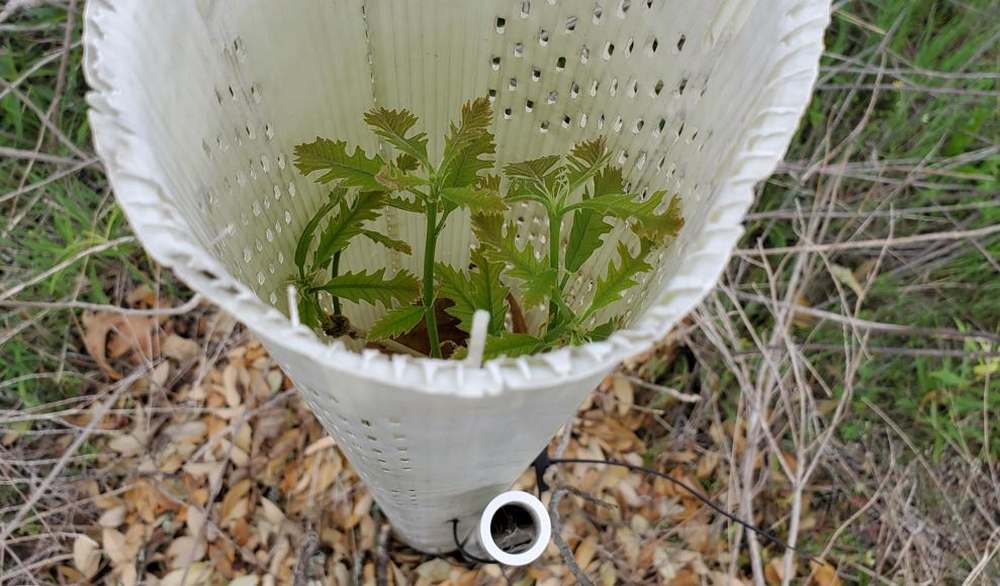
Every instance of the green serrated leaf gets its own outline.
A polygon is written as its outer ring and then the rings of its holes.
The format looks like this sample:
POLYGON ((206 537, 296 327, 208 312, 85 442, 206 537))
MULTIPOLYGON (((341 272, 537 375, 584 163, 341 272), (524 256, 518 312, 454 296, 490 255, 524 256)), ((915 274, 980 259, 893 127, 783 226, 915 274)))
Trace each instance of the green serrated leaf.
POLYGON ((648 241, 644 241, 641 250, 635 257, 631 257, 624 243, 619 243, 618 249, 619 257, 619 263, 617 267, 609 266, 607 275, 598 281, 591 303, 581 318, 581 321, 603 308, 619 300, 625 292, 638 284, 634 277, 653 269, 644 259, 650 248, 648 241))
POLYGON ((405 211, 424 214, 425 212, 425 207, 422 201, 416 198, 412 200, 409 199, 404 196, 390 195, 387 200, 387 205, 391 207, 405 211))
POLYGON ((421 305, 410 305, 391 310, 374 323, 367 335, 369 340, 382 340, 396 337, 407 333, 419 324, 424 318, 426 311, 421 305))
POLYGON ((408 172, 416 170, 419 166, 419 161, 415 158, 405 153, 398 155, 394 165, 400 170, 404 172, 408 172))
POLYGON ((406 271, 400 271, 390 279, 385 279, 385 269, 380 269, 374 273, 362 272, 358 273, 350 272, 334 277, 316 289, 325 291, 336 297, 354 302, 381 303, 388 308, 394 301, 404 304, 410 303, 419 296, 419 283, 415 276, 406 271))
POLYGON ((409 244, 401 240, 391 238, 381 233, 366 229, 361 229, 361 234, 374 242, 392 250, 406 254, 411 254, 412 250, 409 244))
POLYGON ((385 188, 391 191, 409 191, 415 188, 429 185, 430 181, 426 179, 410 173, 401 169, 394 165, 386 164, 379 172, 375 178, 377 182, 385 188))
POLYGON ((319 224, 337 205, 347 192, 341 188, 336 188, 330 195, 329 200, 317 211, 306 225, 297 243, 294 255, 294 260, 298 268, 300 276, 304 276, 307 272, 305 266, 307 259, 313 240, 314 234, 319 224))
POLYGON ((484 359, 490 359, 502 356, 514 357, 536 353, 542 349, 545 344, 543 340, 528 334, 518 333, 504 333, 498 336, 491 335, 487 337, 484 352, 484 359))
POLYGON ((599 197, 614 194, 620 194, 625 193, 623 173, 620 167, 612 165, 607 165, 595 176, 594 183, 594 188, 593 197, 599 197))
POLYGON ((386 198, 384 193, 367 192, 358 194, 355 198, 354 202, 349 204, 346 199, 341 201, 337 215, 333 218, 321 235, 320 242, 314 255, 313 265, 316 269, 324 266, 333 257, 335 253, 346 248, 352 238, 361 234, 363 223, 374 220, 378 217, 377 211, 385 205, 386 198))
POLYGON ((471 331, 473 313, 477 310, 474 292, 475 287, 467 273, 458 270, 451 266, 444 263, 436 263, 434 273, 439 289, 439 296, 451 301, 453 305, 444 311, 459 320, 458 329, 467 332, 471 331))
MULTIPOLYGON (((612 226, 604 220, 604 215, 592 209, 582 208, 574 212, 570 236, 564 256, 565 267, 568 272, 573 273, 579 270, 583 265, 603 243, 602 237, 610 231, 612 226)), ((585 196, 585 200, 591 199, 585 196)))
POLYGON ((489 129, 492 119, 492 108, 488 98, 483 97, 466 103, 463 107, 459 125, 451 124, 449 133, 446 138, 444 151, 439 173, 442 178, 441 187, 462 187, 473 184, 481 171, 491 168, 493 164, 491 157, 495 152, 494 136, 489 129))
POLYGON ((549 155, 534 159, 520 162, 507 164, 504 168, 504 172, 508 177, 513 179, 517 178, 531 181, 542 182, 556 164, 561 158, 557 155, 549 155))
POLYGON ((477 215, 472 218, 475 233, 484 250, 484 254, 492 261, 502 264, 505 275, 520 280, 523 303, 530 306, 541 303, 556 284, 557 272, 548 266, 546 257, 536 258, 533 248, 529 245, 520 250, 514 241, 514 233, 505 234, 503 230, 503 221, 501 217, 477 215))
POLYGON ((567 158, 566 166, 568 171, 569 187, 568 191, 572 193, 578 188, 597 175, 607 164, 610 160, 612 154, 608 151, 606 138, 602 136, 590 140, 581 142, 576 144, 567 158))
POLYGON ((490 314, 490 321, 487 329, 490 334, 499 335, 504 331, 507 309, 506 299, 509 292, 508 288, 502 284, 501 274, 504 267, 502 263, 491 260, 484 255, 481 250, 477 250, 472 253, 472 260, 476 267, 470 275, 473 286, 474 308, 487 310, 490 314))
POLYGON ((314 142, 297 145, 294 150, 296 158, 295 165, 304 176, 317 171, 325 171, 317 180, 320 184, 339 180, 341 188, 357 187, 364 191, 383 191, 384 189, 375 178, 384 165, 384 161, 377 155, 369 158, 360 147, 355 148, 352 154, 349 154, 346 141, 334 141, 318 137, 314 142))
POLYGON ((663 213, 656 213, 661 205, 666 192, 658 191, 653 194, 644 202, 635 201, 633 194, 610 194, 584 200, 566 207, 566 212, 582 209, 590 209, 607 216, 613 216, 621 219, 634 218, 637 224, 636 231, 640 236, 660 242, 675 236, 683 226, 684 222, 681 215, 680 202, 676 196, 672 199, 663 213))
POLYGON ((453 187, 442 189, 440 193, 443 199, 456 208, 465 208, 476 214, 501 215, 506 211, 506 205, 498 192, 499 182, 498 178, 496 181, 480 181, 478 185, 471 185, 463 187, 453 187))
POLYGON ((382 107, 377 107, 365 113, 364 120, 374 131, 381 138, 390 144, 401 153, 411 156, 429 168, 427 153, 427 134, 422 131, 407 137, 407 134, 417 122, 417 117, 406 109, 392 110, 382 107))

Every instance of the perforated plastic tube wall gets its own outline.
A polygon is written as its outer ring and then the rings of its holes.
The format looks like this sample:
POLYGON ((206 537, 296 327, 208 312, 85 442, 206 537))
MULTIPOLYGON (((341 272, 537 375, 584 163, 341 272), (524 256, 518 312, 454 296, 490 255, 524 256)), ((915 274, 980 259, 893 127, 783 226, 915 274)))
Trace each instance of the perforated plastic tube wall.
MULTIPOLYGON (((425 551, 453 549, 449 520, 458 517, 462 534, 469 534, 486 502, 509 485, 595 385, 622 358, 650 347, 712 287, 738 237, 754 184, 770 174, 787 145, 810 95, 829 11, 828 0, 476 0, 302 0, 293 4, 263 0, 168 2, 91 0, 86 6, 85 61, 95 142, 118 198, 135 231, 150 253, 195 289, 243 321, 275 356, 366 482, 402 537, 425 551), (361 114, 375 104, 410 108, 420 117, 436 154, 448 124, 464 101, 486 93, 494 99, 498 164, 559 152, 582 139, 605 134, 636 191, 665 188, 681 195, 686 224, 676 243, 659 257, 657 270, 607 312, 624 316, 626 326, 607 341, 519 359, 495 360, 481 367, 366 352, 358 355, 324 342, 286 318, 284 289, 297 236, 325 196, 325 190, 298 175, 289 162, 293 146, 319 135, 340 138, 373 151, 380 147, 361 123, 361 114)), ((376 246, 353 245, 342 260, 344 269, 416 268, 423 258, 423 220, 398 211, 374 228, 418 245, 412 256, 399 256, 376 246)), ((438 258, 461 267, 473 245, 468 224, 456 217, 442 235, 438 258)), ((583 294, 604 271, 614 248, 613 241, 576 275, 571 294, 583 294)), ((544 218, 533 208, 518 208, 513 218, 523 239, 535 245, 544 237, 544 218)), ((368 326, 380 310, 348 304, 347 313, 360 327, 368 326)))

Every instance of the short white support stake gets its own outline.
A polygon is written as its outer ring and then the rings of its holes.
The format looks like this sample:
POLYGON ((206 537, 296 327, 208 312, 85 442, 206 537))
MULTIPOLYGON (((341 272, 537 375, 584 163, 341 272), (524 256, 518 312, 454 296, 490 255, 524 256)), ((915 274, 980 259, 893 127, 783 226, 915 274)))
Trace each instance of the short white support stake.
POLYGON ((484 310, 480 309, 475 311, 471 330, 467 348, 468 352, 464 362, 467 366, 476 368, 480 367, 482 362, 485 346, 487 331, 490 319, 489 313, 484 310))
POLYGON ((300 326, 300 318, 297 305, 297 290, 293 284, 289 284, 287 288, 287 293, 289 312, 289 317, 291 322, 294 327, 300 326))

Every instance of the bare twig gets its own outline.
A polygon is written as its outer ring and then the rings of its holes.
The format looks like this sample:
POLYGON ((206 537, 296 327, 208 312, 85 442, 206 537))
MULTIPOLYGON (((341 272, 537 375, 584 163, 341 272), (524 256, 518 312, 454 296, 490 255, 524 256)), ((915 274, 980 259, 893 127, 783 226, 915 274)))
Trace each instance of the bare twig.
POLYGON ((571 571, 581 586, 595 586, 583 569, 579 567, 572 551, 566 543, 561 534, 562 531, 561 522, 558 511, 558 506, 563 496, 567 493, 566 489, 559 487, 552 492, 549 507, 548 506, 552 530, 552 539, 555 543, 562 557, 564 563, 571 571))

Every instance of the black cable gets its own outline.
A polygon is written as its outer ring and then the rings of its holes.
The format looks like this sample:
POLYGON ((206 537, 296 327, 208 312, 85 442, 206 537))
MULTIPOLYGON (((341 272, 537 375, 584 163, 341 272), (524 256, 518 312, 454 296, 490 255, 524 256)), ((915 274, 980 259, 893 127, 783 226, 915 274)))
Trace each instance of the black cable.
POLYGON ((465 541, 460 541, 458 537, 457 528, 459 521, 457 518, 451 520, 453 527, 453 537, 456 547, 461 555, 465 558, 479 563, 488 564, 497 563, 493 560, 489 560, 477 557, 467 552, 464 548, 465 541))
MULTIPOLYGON (((535 462, 535 473, 540 481, 547 467, 556 464, 592 464, 618 466, 631 470, 648 474, 667 480, 682 488, 704 504, 725 517, 747 529, 786 549, 797 552, 809 561, 815 561, 815 557, 789 544, 767 531, 751 524, 728 512, 708 498, 682 481, 659 471, 613 460, 606 460, 575 458, 562 458, 550 459, 544 451, 535 462)), ((544 482, 539 482, 539 486, 543 486, 544 482)))

